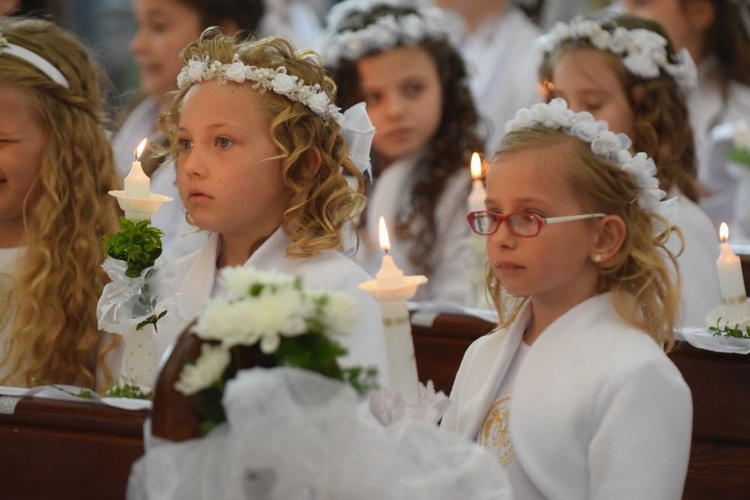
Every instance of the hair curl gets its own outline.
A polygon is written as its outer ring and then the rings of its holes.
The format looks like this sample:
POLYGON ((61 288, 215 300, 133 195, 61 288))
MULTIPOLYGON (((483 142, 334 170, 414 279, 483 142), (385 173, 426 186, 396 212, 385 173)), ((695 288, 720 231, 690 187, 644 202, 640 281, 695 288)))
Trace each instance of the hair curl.
MULTIPOLYGON (((633 114, 633 150, 646 152, 653 159, 658 167, 657 177, 661 188, 668 192, 675 188, 692 201, 697 202, 699 197, 697 183, 697 162, 692 129, 690 125, 686 98, 672 77, 662 70, 656 78, 645 79, 629 72, 624 66, 620 57, 606 50, 597 49, 587 40, 571 40, 562 44, 553 52, 545 54, 540 65, 539 76, 548 101, 555 97, 554 90, 553 72, 556 65, 563 56, 584 48, 599 51, 604 54, 619 80, 633 114)), ((655 32, 669 41, 668 35, 656 22, 628 15, 613 17, 593 17, 606 29, 613 31, 618 25, 627 29, 644 29, 655 32)), ((668 57, 673 60, 676 56, 671 41, 667 46, 668 57)))
MULTIPOLYGON (((436 132, 426 146, 427 156, 421 160, 415 173, 415 181, 410 194, 410 207, 404 207, 399 215, 395 234, 399 239, 412 241, 409 258, 413 265, 422 272, 429 274, 432 269, 432 250, 435 246, 436 232, 435 208, 449 178, 457 172, 468 167, 471 152, 484 150, 484 141, 480 125, 486 126, 479 118, 468 84, 469 78, 462 56, 449 40, 426 39, 415 46, 423 49, 435 63, 441 86, 443 106, 440 123, 436 132)), ((339 103, 347 108, 363 99, 357 61, 341 60, 337 66, 330 69, 339 87, 339 103)), ((400 17, 417 12, 415 8, 402 6, 376 5, 369 12, 357 13, 338 27, 339 32, 361 29, 388 15, 400 17)), ((363 58, 384 52, 377 48, 365 54, 363 58)), ((466 194, 470 191, 467 174, 466 194)))
MULTIPOLYGON (((290 194, 290 203, 284 214, 283 230, 293 241, 286 250, 290 257, 307 257, 328 249, 342 249, 342 243, 339 232, 364 209, 363 176, 348 158, 349 149, 342 136, 340 125, 333 120, 325 121, 306 106, 269 90, 263 94, 264 113, 267 118, 272 139, 279 151, 282 164, 283 181, 290 194), (344 174, 352 176, 357 181, 357 190, 350 187, 344 174), (319 161, 319 168, 309 168, 319 161)), ((186 62, 194 56, 231 63, 235 52, 246 65, 269 68, 286 67, 289 74, 297 76, 308 85, 318 84, 335 102, 336 87, 333 81, 325 75, 318 55, 313 50, 296 51, 290 42, 280 37, 240 42, 215 28, 209 28, 203 32, 200 38, 182 51, 181 58, 186 62)), ((194 82, 173 94, 168 111, 160 117, 160 126, 168 141, 168 152, 176 157, 180 154, 176 140, 183 100, 194 82)), ((247 82, 249 89, 253 82, 247 82)))
POLYGON ((8 336, 4 341, 5 353, 0 362, 7 373, 0 383, 30 385, 45 383, 65 383, 94 387, 97 361, 96 351, 100 335, 97 325, 96 308, 106 277, 101 267, 103 255, 102 235, 116 231, 117 217, 115 201, 107 192, 115 187, 116 176, 112 151, 105 131, 100 72, 85 48, 80 42, 48 21, 17 18, 0 19, 0 32, 9 41, 39 54, 61 71, 69 81, 70 89, 63 88, 33 66, 16 57, 0 55, 0 86, 18 89, 28 94, 36 104, 33 111, 48 138, 38 178, 32 191, 38 194, 33 201, 27 196, 23 209, 25 229, 25 252, 18 262, 15 280, 0 312, 0 318, 7 320, 8 336))
MULTIPOLYGON (((631 175, 619 167, 593 154, 588 144, 561 131, 538 125, 531 128, 509 132, 504 138, 493 162, 506 155, 520 151, 556 147, 561 148, 561 156, 564 160, 572 190, 587 211, 619 216, 626 223, 627 233, 623 246, 616 255, 605 264, 600 265, 596 293, 612 292, 616 309, 627 322, 646 332, 659 344, 671 350, 674 344, 674 329, 680 304, 680 281, 676 256, 669 251, 666 244, 672 230, 682 237, 680 230, 658 215, 645 211, 631 201, 637 198, 638 188, 631 175), (655 228, 664 228, 655 235, 655 228)), ((506 326, 514 320, 526 299, 510 302, 502 294, 502 284, 488 268, 487 285, 498 314, 501 326, 506 326)))

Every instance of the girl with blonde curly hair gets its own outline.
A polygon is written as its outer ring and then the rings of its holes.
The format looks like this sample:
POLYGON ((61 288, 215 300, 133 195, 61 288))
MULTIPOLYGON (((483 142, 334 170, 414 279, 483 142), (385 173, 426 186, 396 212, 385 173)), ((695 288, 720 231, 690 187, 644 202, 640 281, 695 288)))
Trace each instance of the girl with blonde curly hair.
POLYGON ((486 210, 469 213, 472 230, 487 237, 486 246, 490 266, 488 281, 500 320, 497 330, 473 343, 465 353, 450 395, 452 403, 441 424, 493 450, 507 472, 515 498, 641 498, 680 499, 687 470, 691 439, 692 410, 690 389, 664 351, 674 344, 673 330, 679 303, 679 284, 672 281, 677 261, 666 245, 671 231, 680 232, 672 224, 674 199, 663 201, 665 193, 652 176, 657 167, 644 153, 630 154, 628 137, 608 131, 605 121, 596 122, 590 114, 572 112, 561 98, 520 111, 508 125, 499 151, 488 169, 486 210))
POLYGON ((113 156, 104 127, 103 99, 97 67, 81 43, 48 21, 17 18, 0 20, 0 338, 0 384, 23 386, 55 383, 94 387, 97 367, 97 346, 101 337, 97 328, 96 307, 106 276, 100 266, 103 259, 103 235, 116 231, 117 219, 115 201, 107 192, 115 187, 116 177, 113 156))
MULTIPOLYGON (((566 99, 573 110, 590 112, 598 119, 606 120, 612 130, 627 134, 632 138, 634 150, 644 152, 653 158, 658 168, 656 175, 661 187, 671 196, 679 197, 679 225, 684 237, 684 247, 679 257, 682 273, 683 317, 681 323, 686 326, 702 326, 706 324, 706 316, 721 300, 718 275, 715 264, 718 257, 717 230, 698 204, 696 155, 685 94, 696 82, 695 68, 687 50, 676 52, 662 28, 655 22, 627 15, 576 20, 556 25, 542 40, 544 56, 540 71, 540 79, 549 99, 559 97, 566 99)), ((675 254, 680 253, 681 242, 672 237, 669 247, 675 254)))
MULTIPOLYGON (((189 299, 197 312, 209 296, 222 294, 222 284, 216 281, 217 269, 227 266, 251 266, 266 270, 276 270, 302 277, 307 287, 349 292, 359 303, 360 318, 354 333, 345 344, 350 354, 343 364, 374 365, 379 369, 381 384, 389 383, 379 305, 357 285, 370 277, 341 251, 349 250, 352 220, 364 208, 363 175, 348 157, 350 152, 343 135, 350 116, 343 116, 335 105, 335 84, 324 73, 318 55, 311 51, 298 51, 282 37, 240 42, 211 28, 181 53, 185 66, 178 79, 179 87, 160 122, 175 160, 179 192, 189 216, 197 227, 212 233, 202 249, 178 261, 175 284, 189 299)), ((351 110, 366 119, 362 105, 351 110)))

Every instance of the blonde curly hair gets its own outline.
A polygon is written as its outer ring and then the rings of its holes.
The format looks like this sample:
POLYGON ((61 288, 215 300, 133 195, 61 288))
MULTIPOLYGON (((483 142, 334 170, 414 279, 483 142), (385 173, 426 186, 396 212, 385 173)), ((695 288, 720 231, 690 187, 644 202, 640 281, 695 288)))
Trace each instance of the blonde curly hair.
MULTIPOLYGON (((529 128, 511 131, 504 137, 493 161, 514 152, 560 146, 565 148, 569 178, 574 192, 587 211, 619 216, 626 223, 627 231, 625 240, 619 252, 605 264, 600 264, 596 293, 612 292, 616 309, 627 322, 646 332, 659 344, 670 350, 674 347, 674 330, 680 305, 680 281, 676 257, 665 245, 671 233, 676 232, 681 239, 682 235, 678 227, 672 226, 662 217, 644 210, 636 203, 638 188, 631 175, 618 166, 595 155, 588 144, 559 130, 537 125, 529 128)), ((498 313, 500 326, 508 326, 516 317, 526 299, 509 301, 503 293, 502 284, 488 267, 486 278, 489 293, 498 313)))
MULTIPOLYGON (((263 95, 264 113, 268 120, 271 136, 281 158, 283 183, 290 193, 290 202, 284 214, 283 230, 293 241, 285 250, 290 257, 307 257, 328 249, 343 249, 340 231, 362 211, 365 205, 363 176, 348 158, 349 149, 341 134, 341 126, 333 119, 324 120, 303 104, 268 90, 263 95), (346 175, 356 181, 356 189, 349 186, 346 175), (318 169, 310 169, 309 164, 317 164, 319 158, 318 169)), ((319 85, 335 103, 336 85, 325 73, 318 54, 313 51, 297 51, 289 41, 278 36, 260 40, 240 41, 224 34, 216 28, 209 28, 203 32, 200 38, 182 51, 181 58, 186 63, 192 58, 215 60, 225 64, 231 63, 236 53, 244 64, 264 68, 285 67, 290 75, 295 75, 307 85, 319 85)), ((165 152, 176 157, 179 153, 177 135, 183 99, 188 91, 196 83, 189 83, 173 94, 167 112, 160 117, 160 126, 166 137, 168 145, 165 152)))
POLYGON ((101 267, 103 256, 103 235, 116 231, 117 217, 115 201, 107 192, 115 187, 116 177, 113 155, 104 127, 103 96, 100 86, 100 73, 84 46, 77 40, 48 21, 14 18, 0 20, 0 32, 9 42, 26 48, 40 55, 63 73, 71 87, 66 90, 29 63, 9 55, 0 55, 0 87, 18 89, 30 96, 34 104, 33 114, 48 137, 38 177, 33 187, 34 199, 27 195, 23 209, 25 232, 24 240, 25 250, 18 262, 14 281, 0 309, 0 324, 5 323, 4 353, 0 362, 6 375, 0 380, 1 384, 30 386, 43 383, 63 383, 94 387, 97 362, 97 345, 101 336, 97 326, 96 308, 106 277, 101 267))

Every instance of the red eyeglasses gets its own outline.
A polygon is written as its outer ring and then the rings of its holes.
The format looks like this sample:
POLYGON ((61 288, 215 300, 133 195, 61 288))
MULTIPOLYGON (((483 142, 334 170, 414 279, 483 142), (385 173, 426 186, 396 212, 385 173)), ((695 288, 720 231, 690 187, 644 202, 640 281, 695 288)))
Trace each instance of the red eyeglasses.
POLYGON ((487 211, 475 211, 468 214, 467 219, 473 231, 478 234, 487 236, 496 232, 503 221, 507 221, 508 229, 513 235, 521 237, 534 237, 538 235, 544 225, 550 224, 595 218, 606 217, 605 213, 592 213, 569 216, 551 217, 547 218, 531 212, 520 212, 507 214, 503 214, 487 211))

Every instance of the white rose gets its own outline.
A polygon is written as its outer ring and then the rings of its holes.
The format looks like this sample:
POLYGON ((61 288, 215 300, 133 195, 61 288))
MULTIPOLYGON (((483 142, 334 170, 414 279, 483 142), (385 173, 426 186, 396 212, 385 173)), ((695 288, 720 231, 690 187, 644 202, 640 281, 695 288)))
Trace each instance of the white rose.
POLYGON ((309 99, 308 105, 313 112, 320 116, 324 116, 330 102, 328 97, 326 93, 321 91, 321 92, 312 95, 309 99))
POLYGON ((188 78, 193 82, 202 82, 203 80, 204 63, 195 59, 192 59, 188 61, 186 70, 188 78))
POLYGON ((228 80, 233 81, 239 83, 243 83, 246 78, 246 66, 240 61, 235 61, 227 67, 225 71, 225 75, 228 80))
POLYGON ((287 95, 291 93, 294 89, 296 84, 296 77, 289 75, 285 73, 279 73, 272 79, 272 89, 275 93, 283 95, 287 95))

